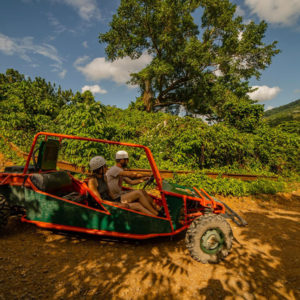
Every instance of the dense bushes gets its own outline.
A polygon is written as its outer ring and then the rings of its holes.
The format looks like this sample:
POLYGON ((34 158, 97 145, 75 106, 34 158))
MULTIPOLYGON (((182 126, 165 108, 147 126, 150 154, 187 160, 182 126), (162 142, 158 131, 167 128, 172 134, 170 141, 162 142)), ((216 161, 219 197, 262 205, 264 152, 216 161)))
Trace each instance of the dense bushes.
MULTIPOLYGON (((267 174, 271 172, 287 176, 300 172, 299 160, 300 136, 295 133, 289 133, 278 128, 271 128, 263 123, 253 132, 246 132, 245 128, 240 130, 228 124, 230 120, 209 126, 200 119, 189 117, 184 118, 163 113, 148 113, 137 109, 133 106, 125 110, 110 106, 106 107, 95 101, 93 95, 88 91, 82 94, 78 92, 74 95, 71 91, 62 91, 39 77, 34 80, 26 79, 16 71, 8 70, 7 74, 0 74, 0 133, 8 139, 20 146, 22 150, 28 151, 35 133, 39 131, 45 131, 143 144, 149 147, 152 151, 159 168, 173 170, 195 170, 210 169, 231 172, 267 174)), ((265 184, 261 180, 257 183, 243 183, 223 179, 211 180, 197 174, 192 176, 180 177, 181 182, 185 182, 192 185, 202 185, 209 191, 225 194, 229 193, 237 195, 263 191, 272 192, 275 185, 281 190, 279 183, 265 184)), ((90 158, 97 154, 104 155, 112 165, 117 147, 109 147, 94 143, 90 144, 76 141, 67 141, 62 144, 61 158, 81 165, 86 166, 90 158)), ((138 149, 129 149, 132 167, 148 168, 149 166, 145 153, 138 149)))
POLYGON ((176 176, 171 180, 172 182, 193 187, 201 187, 210 194, 220 194, 225 196, 229 195, 238 196, 243 196, 259 194, 274 194, 277 192, 281 192, 285 190, 287 184, 283 181, 259 180, 249 182, 235 179, 224 178, 220 178, 214 179, 208 177, 202 172, 196 172, 195 174, 191 174, 176 176))
POLYGON ((182 118, 160 113, 152 114, 136 110, 123 110, 113 107, 107 107, 106 118, 108 124, 115 129, 115 135, 111 137, 120 140, 140 143, 150 147, 158 164, 162 168, 177 170, 184 169, 196 169, 210 168, 221 169, 225 167, 231 169, 241 169, 245 171, 282 173, 286 175, 290 172, 299 172, 299 153, 300 139, 298 134, 290 134, 279 129, 269 127, 263 124, 253 133, 244 133, 233 127, 227 126, 221 123, 210 126, 206 124, 201 120, 189 117, 182 118))
MULTIPOLYGON (((91 92, 87 91, 82 94, 78 92, 74 95, 71 91, 62 91, 60 87, 57 88, 53 85, 40 78, 35 78, 35 80, 28 79, 14 70, 10 69, 4 74, 0 74, 0 133, 9 140, 14 142, 24 151, 28 152, 32 142, 33 136, 40 131, 45 131, 93 137, 102 137, 105 124, 104 107, 98 102, 96 102, 91 92)), ((78 143, 74 141, 68 141, 63 143, 61 158, 83 165, 86 165, 90 156, 97 154, 102 147, 96 144, 78 143)))

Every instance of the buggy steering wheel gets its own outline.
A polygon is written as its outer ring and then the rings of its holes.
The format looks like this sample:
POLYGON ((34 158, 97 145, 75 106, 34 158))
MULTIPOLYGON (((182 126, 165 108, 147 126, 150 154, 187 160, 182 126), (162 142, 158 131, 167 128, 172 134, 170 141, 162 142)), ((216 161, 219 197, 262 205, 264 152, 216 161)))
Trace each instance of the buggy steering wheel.
POLYGON ((155 178, 154 175, 151 175, 151 176, 145 183, 142 189, 144 190, 147 186, 153 183, 155 178))

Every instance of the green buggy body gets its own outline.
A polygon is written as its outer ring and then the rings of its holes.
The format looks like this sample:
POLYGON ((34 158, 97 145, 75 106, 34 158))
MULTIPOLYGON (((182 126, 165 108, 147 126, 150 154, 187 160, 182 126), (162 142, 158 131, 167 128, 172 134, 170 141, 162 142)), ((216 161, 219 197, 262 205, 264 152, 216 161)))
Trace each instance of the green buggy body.
POLYGON ((138 239, 144 239, 162 236, 171 236, 187 230, 186 241, 191 254, 196 260, 204 262, 215 262, 226 255, 231 247, 232 232, 230 226, 224 219, 226 211, 226 206, 210 196, 202 189, 191 188, 170 183, 162 179, 149 148, 141 145, 51 133, 39 132, 34 138, 25 167, 7 167, 0 175, 0 229, 6 225, 9 216, 13 214, 19 214, 23 222, 33 223, 39 227, 108 236, 138 239), (117 202, 111 202, 98 199, 89 188, 86 182, 76 179, 69 173, 56 168, 60 144, 63 139, 72 139, 140 148, 144 149, 152 170, 159 196, 150 195, 156 203, 162 206, 164 211, 164 217, 150 215, 119 206, 117 202), (205 229, 201 236, 196 237, 201 226, 205 229), (38 137, 44 137, 43 141, 37 146, 38 137), (217 225, 203 227, 203 222, 217 225), (38 150, 38 158, 35 163, 35 154, 38 150), (34 165, 29 165, 32 158, 34 165))

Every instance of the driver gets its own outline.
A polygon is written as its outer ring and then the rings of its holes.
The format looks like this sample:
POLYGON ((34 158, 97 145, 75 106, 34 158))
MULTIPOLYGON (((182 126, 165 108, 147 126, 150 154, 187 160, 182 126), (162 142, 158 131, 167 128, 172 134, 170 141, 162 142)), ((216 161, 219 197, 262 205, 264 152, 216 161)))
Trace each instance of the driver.
POLYGON ((123 150, 116 152, 116 164, 112 167, 106 172, 108 186, 112 194, 112 198, 116 199, 121 196, 121 203, 131 203, 138 200, 141 204, 155 215, 159 215, 158 214, 160 208, 156 205, 151 197, 144 191, 140 190, 122 191, 122 185, 123 181, 131 185, 135 185, 144 182, 150 178, 135 172, 124 171, 123 168, 127 167, 129 159, 128 153, 123 150))
POLYGON ((88 186, 91 191, 101 200, 119 202, 121 199, 121 203, 118 203, 119 206, 128 208, 145 213, 153 215, 157 215, 157 211, 153 211, 142 205, 142 201, 137 196, 136 198, 139 202, 132 203, 129 201, 122 201, 123 196, 119 197, 113 199, 112 194, 109 189, 107 184, 107 180, 105 174, 107 170, 106 161, 102 156, 96 156, 91 159, 89 164, 92 174, 88 181, 88 186))

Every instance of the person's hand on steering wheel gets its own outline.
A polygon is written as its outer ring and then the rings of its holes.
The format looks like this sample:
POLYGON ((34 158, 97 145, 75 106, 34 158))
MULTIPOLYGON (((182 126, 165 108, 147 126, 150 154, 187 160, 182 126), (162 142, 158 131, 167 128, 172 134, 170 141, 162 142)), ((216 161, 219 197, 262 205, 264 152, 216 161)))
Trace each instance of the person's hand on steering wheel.
POLYGON ((144 190, 147 186, 153 183, 155 179, 154 175, 151 175, 147 181, 145 183, 142 189, 144 190))

